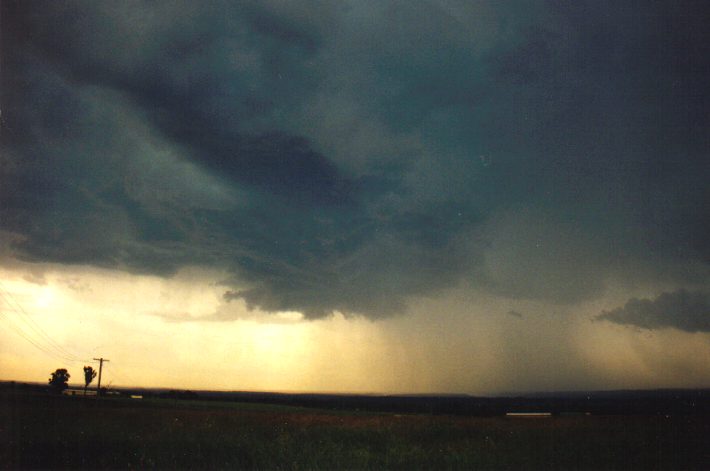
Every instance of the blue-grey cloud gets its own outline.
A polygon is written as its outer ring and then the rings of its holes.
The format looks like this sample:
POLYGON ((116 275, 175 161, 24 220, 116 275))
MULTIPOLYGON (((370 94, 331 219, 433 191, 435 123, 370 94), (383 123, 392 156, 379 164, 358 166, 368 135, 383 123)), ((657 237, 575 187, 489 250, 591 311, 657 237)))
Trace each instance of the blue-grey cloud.
POLYGON ((707 217, 710 144, 707 137, 710 54, 706 54, 708 9, 696 2, 658 2, 639 10, 627 2, 521 2, 507 6, 494 2, 247 2, 196 4, 192 2, 4 2, 2 8, 0 220, 14 255, 25 260, 94 265, 167 276, 186 265, 211 265, 230 272, 226 296, 266 310, 298 310, 312 318, 337 310, 377 317, 402 311, 411 296, 434 293, 464 280, 504 296, 574 302, 600 293, 608 276, 668 279, 689 286, 706 280, 710 251, 707 217), (679 265, 699 267, 681 276, 667 267, 679 265))
POLYGON ((663 293, 654 299, 644 299, 632 298, 622 307, 602 312, 596 319, 601 320, 606 320, 614 323, 634 326, 646 329, 674 328, 688 332, 710 332, 710 296, 701 292, 691 292, 682 289, 672 292, 663 293))

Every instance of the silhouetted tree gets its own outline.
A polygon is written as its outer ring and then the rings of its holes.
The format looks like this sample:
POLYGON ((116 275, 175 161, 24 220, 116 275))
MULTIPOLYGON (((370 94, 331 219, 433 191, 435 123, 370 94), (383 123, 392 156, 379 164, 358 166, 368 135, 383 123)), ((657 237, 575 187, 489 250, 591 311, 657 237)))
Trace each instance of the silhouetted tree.
POLYGON ((85 383, 84 391, 84 395, 86 395, 86 391, 89 385, 93 380, 96 377, 97 373, 91 366, 85 366, 83 369, 84 373, 85 383))
POLYGON ((51 373, 51 376, 49 380, 49 384, 53 391, 59 394, 68 387, 67 383, 70 377, 70 375, 66 369, 57 369, 55 372, 51 373))

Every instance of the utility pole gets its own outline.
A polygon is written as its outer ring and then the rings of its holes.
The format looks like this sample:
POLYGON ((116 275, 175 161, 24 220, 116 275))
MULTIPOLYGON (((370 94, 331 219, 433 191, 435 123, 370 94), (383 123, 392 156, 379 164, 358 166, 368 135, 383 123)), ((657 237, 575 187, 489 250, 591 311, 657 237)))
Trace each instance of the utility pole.
POLYGON ((103 362, 107 362, 111 360, 100 358, 93 358, 93 360, 101 362, 100 363, 99 373, 98 375, 97 396, 97 400, 100 395, 101 389, 100 391, 101 385, 101 378, 102 372, 103 362))

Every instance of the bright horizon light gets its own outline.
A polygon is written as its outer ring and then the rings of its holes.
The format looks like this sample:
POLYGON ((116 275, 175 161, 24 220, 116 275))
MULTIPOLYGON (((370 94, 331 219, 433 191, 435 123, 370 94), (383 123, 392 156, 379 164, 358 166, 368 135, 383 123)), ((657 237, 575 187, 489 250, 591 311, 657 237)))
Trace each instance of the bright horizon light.
MULTIPOLYGON (((410 316, 375 322, 338 315, 315 321, 304 320, 300 313, 291 311, 274 315, 246 309, 243 303, 226 303, 220 298, 219 273, 195 269, 183 271, 171 279, 79 268, 47 270, 41 285, 28 280, 21 270, 0 272, 0 280, 12 299, 22 306, 26 315, 65 351, 77 356, 69 363, 46 340, 21 322, 21 317, 3 305, 5 320, 12 319, 31 339, 56 356, 46 354, 10 328, 3 331, 0 364, 3 379, 41 382, 57 367, 69 368, 73 384, 81 383, 81 367, 100 355, 112 361, 105 364, 104 385, 193 389, 308 392, 419 393, 492 394, 513 391, 654 387, 659 384, 669 387, 703 386, 709 371, 710 356, 697 356, 705 341, 701 334, 686 340, 659 364, 647 362, 685 336, 671 331, 651 334, 632 343, 628 331, 599 322, 592 322, 583 314, 560 325, 553 314, 538 314, 536 320, 507 316, 505 326, 491 317, 496 298, 479 298, 479 306, 462 312, 458 302, 448 305, 426 299, 410 316), (430 310, 449 309, 449 314, 439 313, 442 324, 434 328, 423 321, 430 310), (689 382, 674 369, 682 363, 693 370, 699 382, 689 382), (549 348, 535 347, 540 329, 545 332, 549 348), (569 352, 560 358, 559 350, 569 352)), ((529 312, 536 307, 528 304, 523 310, 529 312)))

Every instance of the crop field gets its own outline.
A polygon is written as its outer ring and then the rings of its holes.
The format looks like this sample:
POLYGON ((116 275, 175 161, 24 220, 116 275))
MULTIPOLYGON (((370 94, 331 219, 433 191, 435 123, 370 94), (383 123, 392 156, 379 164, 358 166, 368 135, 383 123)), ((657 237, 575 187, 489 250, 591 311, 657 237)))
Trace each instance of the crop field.
POLYGON ((183 401, 162 399, 136 400, 121 398, 87 398, 5 394, 0 407, 0 467, 6 469, 29 468, 195 468, 298 469, 706 469, 710 467, 710 425, 706 417, 653 415, 641 416, 585 416, 538 418, 473 417, 443 415, 375 413, 222 402, 183 401))

